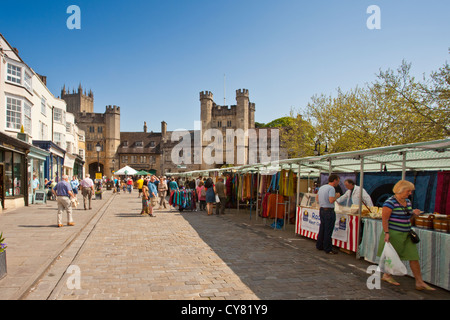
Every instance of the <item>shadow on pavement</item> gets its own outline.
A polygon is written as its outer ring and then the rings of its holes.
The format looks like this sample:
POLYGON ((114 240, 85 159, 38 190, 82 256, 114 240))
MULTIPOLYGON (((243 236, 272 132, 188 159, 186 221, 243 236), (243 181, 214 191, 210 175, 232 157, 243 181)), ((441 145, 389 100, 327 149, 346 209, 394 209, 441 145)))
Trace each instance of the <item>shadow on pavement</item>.
POLYGON ((267 300, 319 299, 343 300, 350 299, 362 300, 371 299, 377 300, 383 299, 450 299, 450 294, 444 290, 439 290, 440 293, 432 294, 419 292, 414 289, 414 279, 407 277, 399 278, 398 281, 402 284, 401 288, 390 288, 383 284, 381 290, 367 288, 366 282, 369 276, 365 271, 370 264, 362 260, 356 260, 354 255, 348 255, 342 252, 337 255, 330 256, 321 251, 316 250, 314 240, 301 237, 295 234, 291 225, 291 230, 275 230, 269 227, 271 221, 265 226, 260 217, 258 222, 250 222, 248 216, 241 213, 229 213, 222 216, 208 216, 202 212, 187 212, 182 214, 183 218, 193 227, 201 238, 260 299, 267 300))

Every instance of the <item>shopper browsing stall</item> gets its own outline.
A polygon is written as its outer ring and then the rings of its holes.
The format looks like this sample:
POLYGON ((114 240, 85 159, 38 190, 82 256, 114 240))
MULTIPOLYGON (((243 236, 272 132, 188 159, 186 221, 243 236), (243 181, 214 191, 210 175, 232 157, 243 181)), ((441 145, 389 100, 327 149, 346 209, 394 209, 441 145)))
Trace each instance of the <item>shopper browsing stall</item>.
MULTIPOLYGON (((344 205, 349 207, 353 204, 358 205, 360 204, 361 200, 360 194, 361 190, 359 186, 355 185, 355 182, 351 179, 344 180, 344 184, 347 189, 347 191, 340 197, 335 201, 339 204, 344 205)), ((372 199, 365 189, 362 189, 363 193, 362 202, 368 207, 372 207, 373 205, 372 199)))
POLYGON ((318 197, 320 208, 320 224, 316 247, 319 250, 323 250, 329 254, 336 254, 337 252, 332 250, 332 236, 336 219, 336 215, 334 209, 335 205, 334 203, 340 195, 339 193, 336 193, 335 188, 339 183, 340 179, 338 175, 332 174, 328 178, 329 183, 320 187, 318 193, 318 197))

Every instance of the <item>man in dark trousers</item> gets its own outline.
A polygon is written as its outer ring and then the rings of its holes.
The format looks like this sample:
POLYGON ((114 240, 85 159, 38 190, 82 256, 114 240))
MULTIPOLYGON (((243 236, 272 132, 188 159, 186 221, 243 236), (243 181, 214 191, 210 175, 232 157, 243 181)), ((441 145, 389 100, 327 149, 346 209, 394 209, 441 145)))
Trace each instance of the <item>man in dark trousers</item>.
POLYGON ((324 185, 320 187, 318 193, 318 197, 320 208, 320 224, 317 242, 315 247, 319 250, 324 250, 328 254, 337 254, 337 251, 332 250, 332 236, 336 219, 336 215, 334 210, 335 204, 336 199, 340 197, 340 193, 336 193, 335 188, 339 183, 340 179, 338 175, 331 174, 328 180, 328 184, 324 185))

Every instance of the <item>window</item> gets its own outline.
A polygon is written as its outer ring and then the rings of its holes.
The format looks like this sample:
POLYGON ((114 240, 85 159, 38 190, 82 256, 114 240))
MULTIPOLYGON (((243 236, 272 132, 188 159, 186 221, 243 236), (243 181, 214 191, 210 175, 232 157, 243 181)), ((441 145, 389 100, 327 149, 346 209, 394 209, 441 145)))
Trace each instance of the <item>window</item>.
POLYGON ((48 126, 44 123, 40 121, 39 122, 39 140, 47 140, 48 134, 48 126))
POLYGON ((7 102, 6 123, 6 127, 12 129, 16 129, 20 130, 21 126, 22 101, 18 99, 7 97, 7 102))
POLYGON ((25 72, 24 75, 24 87, 30 91, 32 90, 32 79, 31 75, 27 72, 25 72))
POLYGON ((54 141, 57 145, 61 147, 62 145, 62 137, 61 133, 57 132, 54 132, 53 138, 54 136, 54 141))
POLYGON ((218 128, 222 127, 222 121, 218 121, 218 128))
POLYGON ((123 147, 128 147, 128 141, 123 141, 123 147))
POLYGON ((155 141, 151 141, 150 143, 150 147, 155 147, 155 141))
POLYGON ((87 143, 86 148, 87 146, 87 151, 93 151, 92 143, 87 143))
POLYGON ((128 156, 122 156, 122 161, 123 163, 127 163, 128 161, 128 156))
POLYGON ((136 141, 135 145, 137 146, 135 147, 143 147, 143 142, 141 141, 136 141))
POLYGON ((55 122, 57 122, 62 123, 63 121, 63 110, 58 108, 54 108, 53 115, 55 116, 53 117, 55 122))
POLYGON ((66 132, 68 133, 72 133, 72 125, 69 121, 67 124, 66 122, 66 132))
POLYGON ((7 81, 8 81, 21 85, 21 81, 22 75, 21 67, 16 66, 12 64, 8 63, 7 68, 7 81))
POLYGON ((31 112, 31 105, 26 102, 24 102, 24 120, 23 118, 24 124, 24 131, 31 135, 32 131, 32 127, 31 112))
POLYGON ((137 156, 132 156, 131 159, 131 163, 137 163, 137 156))
POLYGON ((93 126, 89 126, 89 132, 91 133, 95 133, 95 127, 93 126))
POLYGON ((140 163, 144 164, 147 163, 147 157, 145 156, 140 156, 140 163))
POLYGON ((67 153, 71 153, 70 154, 73 152, 72 149, 72 144, 69 140, 67 143, 66 141, 66 149, 67 153))
POLYGON ((79 155, 83 160, 84 158, 84 149, 79 149, 79 155))
POLYGON ((46 106, 46 101, 45 97, 42 97, 41 100, 41 113, 46 116, 47 113, 46 112, 47 107, 46 106))
POLYGON ((227 122, 227 127, 232 127, 232 122, 233 121, 229 120, 227 122))
POLYGON ((98 134, 99 133, 103 133, 103 127, 99 126, 97 129, 98 134))

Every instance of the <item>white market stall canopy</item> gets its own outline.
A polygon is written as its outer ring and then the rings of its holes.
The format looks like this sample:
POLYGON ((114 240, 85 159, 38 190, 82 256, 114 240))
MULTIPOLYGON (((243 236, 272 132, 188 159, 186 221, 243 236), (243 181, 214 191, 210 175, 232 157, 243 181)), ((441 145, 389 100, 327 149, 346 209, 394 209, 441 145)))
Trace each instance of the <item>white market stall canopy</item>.
POLYGON ((322 172, 344 173, 345 172, 358 172, 363 171, 367 172, 388 171, 402 171, 403 175, 407 171, 446 170, 450 170, 450 139, 383 147, 354 151, 291 159, 282 160, 274 162, 217 169, 193 171, 182 173, 168 173, 168 175, 187 176, 187 177, 203 175, 204 176, 214 172, 220 173, 234 171, 243 173, 248 172, 263 172, 286 169, 292 169, 304 176, 308 175, 313 176, 318 176, 322 172))
POLYGON ((126 166, 121 169, 115 172, 114 175, 136 175, 137 171, 134 169, 128 166, 126 166))

